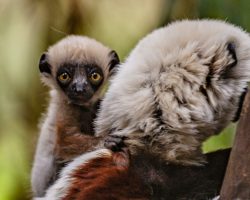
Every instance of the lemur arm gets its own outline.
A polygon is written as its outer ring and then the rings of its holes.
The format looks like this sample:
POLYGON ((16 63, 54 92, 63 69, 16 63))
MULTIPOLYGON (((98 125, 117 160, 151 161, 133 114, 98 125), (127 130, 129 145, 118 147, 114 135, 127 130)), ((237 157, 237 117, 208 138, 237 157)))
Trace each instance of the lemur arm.
POLYGON ((55 142, 56 140, 55 127, 53 124, 53 120, 50 119, 52 118, 47 117, 44 122, 41 128, 41 130, 38 142, 31 174, 31 182, 33 195, 36 197, 41 197, 45 194, 45 190, 47 189, 49 185, 52 180, 55 168, 54 152, 55 142))

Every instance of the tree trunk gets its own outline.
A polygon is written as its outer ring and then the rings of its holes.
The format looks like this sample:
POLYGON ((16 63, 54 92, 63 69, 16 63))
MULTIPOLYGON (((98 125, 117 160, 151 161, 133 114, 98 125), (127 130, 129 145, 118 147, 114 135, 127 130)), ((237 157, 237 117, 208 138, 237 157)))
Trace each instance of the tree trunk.
POLYGON ((225 176, 223 184, 220 195, 220 200, 232 200, 236 199, 241 200, 250 200, 250 92, 248 92, 245 99, 242 112, 241 113, 241 117, 238 125, 234 143, 231 153, 225 176))

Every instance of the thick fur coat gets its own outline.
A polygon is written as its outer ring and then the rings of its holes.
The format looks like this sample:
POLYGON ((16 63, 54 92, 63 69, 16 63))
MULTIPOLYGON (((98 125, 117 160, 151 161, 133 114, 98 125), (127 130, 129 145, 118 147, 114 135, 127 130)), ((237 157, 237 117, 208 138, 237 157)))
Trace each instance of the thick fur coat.
POLYGON ((102 103, 99 115, 96 122, 96 132, 98 136, 109 135, 125 137, 125 143, 133 154, 141 151, 148 151, 167 162, 188 165, 199 165, 205 162, 201 153, 201 143, 210 136, 220 132, 224 128, 234 119, 239 106, 240 97, 244 91, 250 78, 250 36, 240 28, 221 21, 207 20, 183 20, 154 31, 140 41, 124 63, 120 67, 109 88, 102 103))
POLYGON ((115 75, 101 105, 100 112, 96 121, 96 135, 105 137, 122 138, 131 155, 125 154, 123 150, 115 152, 105 149, 100 149, 80 156, 63 169, 60 177, 56 182, 47 192, 45 199, 65 200, 70 199, 117 199, 121 200, 130 199, 184 199, 190 197, 190 199, 206 199, 218 194, 225 170, 227 159, 223 160, 228 154, 217 154, 207 159, 210 164, 205 164, 205 159, 201 152, 201 144, 206 138, 219 132, 235 119, 239 110, 241 98, 250 79, 250 36, 240 28, 221 21, 207 20, 185 20, 176 22, 153 32, 141 40, 115 75), (205 194, 211 189, 209 195, 205 194))
POLYGON ((129 157, 126 151, 115 152, 105 149, 101 149, 81 155, 62 170, 61 177, 47 190, 46 200, 136 200, 175 200, 192 199, 199 200, 210 199, 219 193, 227 163, 230 151, 225 150, 207 154, 206 156, 209 163, 202 167, 198 166, 185 166, 166 164, 162 163, 159 159, 153 156, 142 154, 138 156, 129 157))

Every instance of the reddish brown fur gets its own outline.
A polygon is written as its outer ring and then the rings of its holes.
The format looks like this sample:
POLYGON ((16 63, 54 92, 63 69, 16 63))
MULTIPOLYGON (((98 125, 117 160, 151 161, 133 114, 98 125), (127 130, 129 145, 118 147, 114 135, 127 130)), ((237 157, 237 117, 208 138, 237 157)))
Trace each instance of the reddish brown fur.
POLYGON ((79 127, 72 127, 63 123, 57 123, 57 141, 55 149, 56 159, 56 160, 63 161, 67 161, 71 160, 80 154, 94 149, 99 142, 101 137, 97 137, 90 135, 82 133, 79 129, 79 127))
POLYGON ((129 159, 126 153, 122 152, 118 153, 113 153, 112 157, 102 157, 93 159, 88 163, 81 166, 75 171, 72 173, 72 177, 73 181, 70 188, 68 190, 67 194, 62 200, 91 200, 145 200, 149 199, 150 191, 141 179, 134 170, 129 167, 129 159))
POLYGON ((118 152, 114 153, 110 156, 102 156, 88 161, 88 163, 84 163, 77 168, 71 175, 70 180, 72 180, 66 192, 66 196, 61 200, 157 200, 161 199, 176 200, 191 199, 200 200, 209 199, 219 194, 230 151, 230 149, 213 153, 207 154, 208 164, 202 167, 192 166, 168 165, 151 155, 142 155, 130 158, 126 152, 118 152))
POLYGON ((81 154, 94 149, 99 142, 101 137, 94 137, 93 122, 96 114, 97 106, 99 105, 95 105, 87 109, 76 105, 70 104, 65 103, 65 104, 61 106, 65 107, 57 113, 56 129, 57 139, 55 149, 55 157, 57 161, 61 161, 66 162, 71 160, 77 156, 81 154))

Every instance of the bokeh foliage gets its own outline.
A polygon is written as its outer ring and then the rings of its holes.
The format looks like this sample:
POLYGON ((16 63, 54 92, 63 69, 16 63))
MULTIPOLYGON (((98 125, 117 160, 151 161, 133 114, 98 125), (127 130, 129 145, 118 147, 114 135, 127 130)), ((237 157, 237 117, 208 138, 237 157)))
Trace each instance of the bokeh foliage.
MULTIPOLYGON (((78 34, 90 36, 115 49, 123 60, 140 38, 156 28, 178 19, 189 18, 216 18, 226 20, 241 26, 246 30, 250 30, 250 3, 246 0, 131 0, 40 0, 0 0, 0 114, 0 200, 30 199, 30 190, 29 175, 38 133, 38 126, 39 118, 46 106, 47 90, 41 84, 39 79, 38 62, 40 55, 50 45, 69 34, 78 34)), ((228 147, 232 143, 235 126, 231 126, 219 136, 214 137, 205 143, 204 148, 205 152, 216 149, 228 147)))

